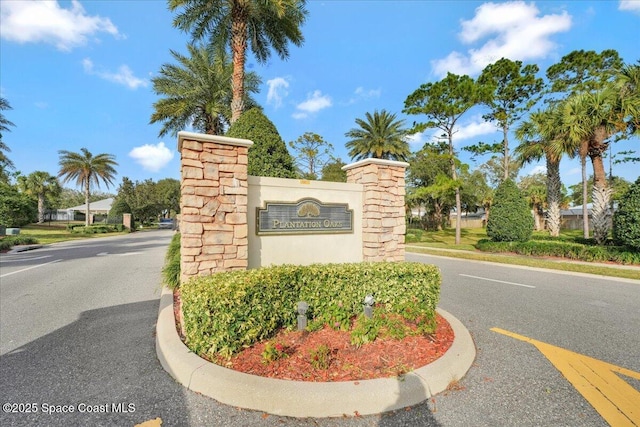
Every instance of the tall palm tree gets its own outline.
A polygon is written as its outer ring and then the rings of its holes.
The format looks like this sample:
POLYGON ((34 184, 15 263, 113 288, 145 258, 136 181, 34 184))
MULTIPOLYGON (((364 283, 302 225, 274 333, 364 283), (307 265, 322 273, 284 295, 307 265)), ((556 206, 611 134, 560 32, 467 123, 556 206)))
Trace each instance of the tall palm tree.
POLYGON ((3 142, 2 134, 6 131, 10 131, 9 126, 15 126, 12 122, 7 119, 1 111, 9 110, 13 109, 5 98, 0 97, 0 181, 8 181, 8 175, 7 170, 14 168, 13 162, 6 156, 5 152, 11 152, 10 148, 3 142))
POLYGON ((38 204, 38 223, 43 223, 45 219, 45 203, 47 195, 55 195, 60 193, 61 187, 56 177, 51 175, 47 172, 41 171, 36 171, 26 176, 18 176, 18 184, 22 191, 37 198, 38 204))
POLYGON ((361 160, 370 157, 391 160, 397 160, 406 161, 410 153, 409 146, 407 140, 407 131, 403 128, 404 120, 396 120, 396 115, 383 110, 379 112, 375 110, 372 116, 368 111, 365 115, 366 120, 358 118, 355 121, 359 128, 353 128, 344 134, 347 137, 352 139, 345 144, 352 159, 361 160))
POLYGON ((576 143, 586 144, 588 155, 591 160, 594 173, 592 218, 594 231, 594 238, 598 244, 604 244, 608 236, 611 216, 610 203, 611 190, 608 185, 606 171, 604 165, 603 156, 611 143, 610 138, 617 134, 625 135, 631 132, 638 133, 637 124, 640 119, 640 97, 637 86, 629 85, 627 80, 619 76, 616 81, 607 83, 597 90, 575 94, 566 101, 564 109, 564 122, 569 132, 570 139, 576 143))
POLYGON ((168 4, 171 11, 181 8, 172 25, 184 31, 189 31, 195 40, 208 36, 214 44, 225 47, 230 46, 232 54, 233 70, 232 83, 233 93, 231 105, 231 123, 235 122, 244 111, 245 73, 246 51, 249 46, 258 61, 264 63, 270 56, 272 48, 282 60, 289 57, 289 41, 298 47, 305 41, 300 28, 306 18, 306 0, 169 0, 168 4))
POLYGON ((562 117, 558 106, 553 106, 546 110, 534 112, 530 115, 529 120, 522 123, 516 130, 515 137, 522 142, 515 149, 519 161, 527 163, 545 158, 546 164, 546 183, 547 189, 546 193, 548 210, 547 220, 550 236, 559 237, 561 221, 560 208, 562 198, 561 190, 562 186, 560 175, 560 161, 564 154, 572 155, 575 151, 575 146, 570 144, 562 127, 562 117))
POLYGON ((89 226, 90 206, 89 201, 92 185, 100 186, 100 181, 104 182, 107 187, 112 184, 116 173, 115 166, 118 165, 113 155, 103 153, 95 156, 85 148, 81 148, 81 153, 72 152, 65 150, 59 150, 59 161, 60 169, 58 177, 63 177, 64 183, 75 179, 77 185, 83 189, 85 194, 86 212, 85 224, 89 226))
MULTIPOLYGON (((172 50, 171 54, 178 64, 162 64, 159 76, 152 79, 153 87, 156 94, 164 97, 153 104, 154 111, 151 117, 150 123, 162 122, 163 124, 158 136, 163 136, 170 132, 173 136, 190 125, 202 133, 222 135, 229 124, 231 116, 231 101, 232 95, 231 80, 233 67, 224 49, 215 49, 211 47, 188 45, 188 57, 172 50)), ((245 79, 245 106, 257 106, 250 94, 259 92, 260 78, 255 72, 248 72, 245 79)))

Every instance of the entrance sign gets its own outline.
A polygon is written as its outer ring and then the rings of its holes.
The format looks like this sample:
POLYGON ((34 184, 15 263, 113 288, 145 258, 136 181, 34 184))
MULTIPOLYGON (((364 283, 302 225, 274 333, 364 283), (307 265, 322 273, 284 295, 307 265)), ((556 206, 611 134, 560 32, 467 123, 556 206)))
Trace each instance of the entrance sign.
POLYGON ((324 203, 312 198, 304 198, 294 202, 265 202, 265 208, 256 208, 256 235, 305 234, 326 234, 353 233, 353 210, 349 208, 348 204, 324 203))

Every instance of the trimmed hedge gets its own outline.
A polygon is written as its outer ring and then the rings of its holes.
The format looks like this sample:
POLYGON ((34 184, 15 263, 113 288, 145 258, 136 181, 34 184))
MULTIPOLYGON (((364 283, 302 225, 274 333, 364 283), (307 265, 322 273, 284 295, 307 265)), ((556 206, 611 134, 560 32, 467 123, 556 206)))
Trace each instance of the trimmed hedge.
POLYGON ((496 190, 494 198, 495 201, 490 211, 486 227, 487 236, 496 242, 510 241, 525 242, 531 237, 534 225, 534 221, 529 207, 521 192, 512 180, 508 179, 500 184, 496 190))
POLYGON ((638 178, 635 183, 631 185, 629 189, 620 200, 618 210, 614 213, 613 220, 613 236, 616 241, 640 251, 640 178, 638 178))
POLYGON ((122 232, 126 230, 123 224, 95 224, 90 226, 76 225, 68 225, 67 227, 72 233, 79 234, 101 234, 115 232, 122 232))
POLYGON ((18 235, 14 236, 6 236, 0 239, 0 251, 5 251, 11 249, 13 246, 18 245, 37 244, 38 240, 31 236, 27 236, 18 235))
POLYGON ((521 255, 536 256, 551 256, 583 261, 590 262, 614 262, 624 264, 640 264, 640 252, 631 251, 624 247, 591 245, 561 241, 534 240, 526 242, 495 242, 485 239, 481 239, 476 245, 476 249, 487 252, 509 252, 521 255))
POLYGON ((309 329, 313 330, 326 324, 334 328, 349 329, 353 319, 363 312, 363 298, 369 294, 374 295, 376 303, 374 311, 397 314, 418 324, 422 332, 429 333, 435 331, 435 311, 439 298, 441 278, 438 268, 430 264, 406 263, 391 263, 318 264, 307 266, 282 265, 252 270, 230 272, 195 278, 181 286, 181 297, 187 347, 196 353, 210 358, 229 357, 243 348, 273 336, 281 328, 294 328, 297 323, 296 305, 300 300, 308 303, 309 329))

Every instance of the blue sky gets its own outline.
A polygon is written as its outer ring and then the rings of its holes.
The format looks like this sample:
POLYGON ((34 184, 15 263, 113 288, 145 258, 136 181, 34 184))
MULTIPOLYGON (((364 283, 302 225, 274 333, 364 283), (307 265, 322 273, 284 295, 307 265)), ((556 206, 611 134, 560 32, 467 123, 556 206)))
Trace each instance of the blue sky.
MULTIPOLYGON (((476 77, 486 65, 502 57, 538 64, 542 72, 574 49, 595 50, 616 49, 628 64, 640 60, 640 1, 549 1, 527 2, 433 1, 313 1, 308 2, 309 17, 303 28, 306 43, 301 47, 291 47, 289 60, 283 61, 275 55, 264 65, 249 58, 246 69, 257 72, 264 82, 256 98, 287 143, 307 132, 315 132, 334 145, 334 154, 348 163, 345 135, 365 113, 385 109, 410 123, 423 118, 401 114, 406 97, 425 82, 440 80, 448 71, 476 77)), ((4 0, 0 3, 0 93, 14 108, 4 113, 16 126, 2 138, 12 151, 7 155, 24 175, 39 169, 57 175, 59 150, 79 151, 84 146, 94 153, 113 153, 119 163, 115 189, 125 175, 133 180, 179 178, 179 157, 174 136, 158 137, 160 124, 148 125, 153 103, 157 100, 150 81, 164 63, 171 63, 170 49, 185 53, 189 36, 172 27, 172 16, 163 0, 85 1, 50 1, 4 0)), ((496 142, 502 138, 493 125, 481 121, 483 109, 478 107, 464 116, 454 142, 458 148, 481 141, 496 142)), ((580 182, 579 162, 564 159, 561 166, 563 182, 568 186, 580 182)), ((633 182, 638 176, 638 164, 614 165, 614 174, 633 182)), ((414 152, 434 136, 433 130, 412 137, 411 146, 414 152)), ((638 138, 614 144, 614 152, 640 149, 638 138)), ((489 157, 473 162, 463 150, 460 157, 474 168, 489 157)), ((521 175, 541 170, 541 165, 526 166, 521 175)))

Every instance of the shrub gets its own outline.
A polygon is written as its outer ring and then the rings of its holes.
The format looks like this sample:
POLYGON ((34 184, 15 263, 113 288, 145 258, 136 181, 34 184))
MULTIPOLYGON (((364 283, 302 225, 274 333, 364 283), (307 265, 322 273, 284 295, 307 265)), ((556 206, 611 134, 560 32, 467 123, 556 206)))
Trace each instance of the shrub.
POLYGON ((264 114, 259 108, 253 108, 244 112, 236 122, 227 131, 226 136, 230 137, 248 139, 254 142, 248 152, 248 174, 257 176, 291 178, 296 177, 294 163, 285 143, 282 139, 275 126, 264 114))
POLYGON ((499 184, 494 197, 495 202, 491 208, 486 228, 487 234, 492 240, 497 242, 504 241, 516 241, 523 242, 528 240, 531 236, 533 231, 534 223, 529 207, 525 199, 516 185, 512 180, 508 179, 499 184))
POLYGON ((520 255, 537 256, 551 256, 590 262, 614 262, 624 264, 640 264, 640 252, 632 252, 623 247, 590 245, 559 240, 558 241, 538 240, 534 240, 526 242, 495 242, 484 239, 476 243, 476 248, 482 251, 491 252, 512 252, 520 255))
POLYGON ((125 228, 120 224, 95 224, 90 226, 74 225, 67 225, 67 227, 72 233, 79 234, 101 234, 115 232, 120 232, 125 228))
POLYGON ((31 236, 14 235, 16 236, 7 236, 1 239, 0 240, 0 251, 5 251, 11 249, 13 246, 18 245, 37 244, 38 240, 31 236))
POLYGON ((175 233, 169 245, 165 258, 165 264, 162 271, 164 282, 170 289, 175 290, 180 286, 180 274, 181 270, 180 263, 180 233, 175 233))
POLYGON ((615 241, 628 246, 636 250, 640 250, 640 177, 635 183, 631 185, 629 189, 622 197, 619 201, 619 206, 613 217, 613 236, 615 241))
POLYGON ((348 329, 353 319, 363 312, 363 298, 369 294, 374 295, 376 302, 376 311, 397 314, 416 323, 422 332, 433 332, 436 306, 439 299, 440 273, 437 267, 418 263, 356 263, 301 266, 282 265, 253 270, 228 272, 194 278, 181 286, 186 344, 194 353, 214 358, 218 356, 229 357, 244 347, 272 337, 279 328, 295 328, 297 321, 296 305, 300 301, 306 301, 310 307, 307 314, 311 319, 308 326, 312 329, 326 325, 341 329, 348 329))
POLYGON ((20 227, 28 224, 37 219, 37 203, 24 193, 20 193, 15 186, 0 182, 0 226, 11 227, 20 227))

